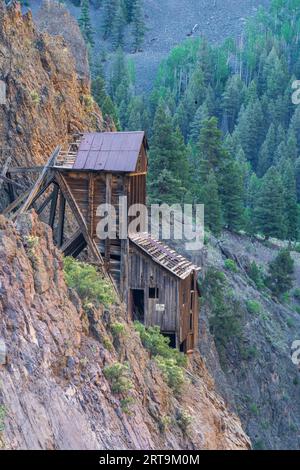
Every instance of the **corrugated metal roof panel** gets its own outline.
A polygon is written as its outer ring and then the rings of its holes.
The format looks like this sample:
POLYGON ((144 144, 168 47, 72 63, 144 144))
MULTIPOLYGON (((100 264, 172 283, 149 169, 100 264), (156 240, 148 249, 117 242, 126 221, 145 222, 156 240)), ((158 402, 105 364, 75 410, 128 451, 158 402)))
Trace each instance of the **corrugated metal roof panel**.
POLYGON ((137 132, 115 132, 93 133, 85 133, 82 138, 73 168, 80 170, 95 170, 129 172, 135 171, 137 165, 139 154, 145 138, 144 132, 141 131, 137 132))

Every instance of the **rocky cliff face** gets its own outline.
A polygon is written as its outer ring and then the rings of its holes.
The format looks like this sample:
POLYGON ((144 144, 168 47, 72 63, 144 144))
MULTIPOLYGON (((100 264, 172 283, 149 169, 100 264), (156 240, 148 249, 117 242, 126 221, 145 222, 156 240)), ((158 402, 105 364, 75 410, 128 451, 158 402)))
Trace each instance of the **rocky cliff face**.
POLYGON ((51 232, 47 226, 39 222, 33 213, 18 219, 15 225, 0 217, 0 335, 7 345, 7 364, 0 367, 1 444, 5 449, 164 449, 247 449, 250 445, 237 417, 229 413, 222 399, 214 392, 214 385, 200 357, 195 357, 187 372, 187 382, 180 396, 176 397, 165 381, 159 368, 143 347, 131 323, 126 322, 123 308, 116 306, 108 311, 104 309, 83 308, 80 300, 75 292, 68 289, 64 280, 61 255, 53 245, 51 232), (103 373, 104 367, 116 363, 127 363, 133 387, 131 393, 133 400, 129 412, 122 411, 120 394, 114 392, 110 383, 103 373), (117 341, 111 334, 111 324, 116 321, 123 323, 124 331, 117 341), (181 418, 184 412, 191 416, 191 422, 185 429, 181 418))
MULTIPOLYGON (((18 5, 13 2, 8 9, 1 0, 0 5, 0 79, 6 84, 6 104, 0 104, 0 131, 1 139, 0 166, 6 155, 12 155, 15 165, 28 165, 33 163, 40 164, 46 161, 56 145, 65 143, 69 135, 77 131, 98 129, 103 130, 105 126, 100 110, 94 103, 90 94, 89 81, 84 74, 79 78, 75 68, 75 63, 65 40, 61 37, 38 32, 32 20, 31 12, 23 16, 18 5)), ((72 30, 74 38, 77 32, 72 30)))
POLYGON ((299 302, 296 296, 300 280, 300 254, 292 251, 292 256, 295 262, 295 272, 294 287, 286 298, 286 303, 281 303, 273 298, 268 290, 260 290, 248 275, 250 264, 255 261, 266 275, 268 268, 268 263, 276 257, 280 248, 279 244, 265 244, 258 240, 254 241, 247 237, 225 233, 220 241, 211 239, 208 249, 207 270, 213 269, 225 276, 224 300, 230 308, 230 318, 224 317, 213 338, 209 330, 215 319, 216 310, 212 302, 212 294, 206 295, 206 301, 202 306, 200 321, 200 350, 207 366, 215 380, 217 389, 241 418, 244 427, 250 437, 254 447, 258 449, 299 449, 300 445, 299 435, 300 423, 299 367, 293 364, 291 357, 293 342, 299 339, 300 323, 299 312, 299 302), (236 262, 236 270, 225 269, 225 262, 228 258, 236 262))

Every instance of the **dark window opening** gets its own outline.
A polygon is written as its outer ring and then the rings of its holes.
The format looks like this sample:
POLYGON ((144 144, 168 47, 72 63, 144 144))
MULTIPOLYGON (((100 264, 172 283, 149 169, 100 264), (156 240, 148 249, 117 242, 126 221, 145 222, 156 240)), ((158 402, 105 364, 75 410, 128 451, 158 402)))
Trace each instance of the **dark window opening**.
POLYGON ((166 337, 170 339, 169 345, 171 348, 176 349, 176 333, 172 332, 163 332, 162 330, 161 334, 166 337))
POLYGON ((186 293, 187 292, 183 291, 183 305, 187 304, 186 303, 186 293))
POLYGON ((194 294, 192 291, 191 296, 191 304, 190 309, 193 310, 194 298, 194 294))
POLYGON ((192 277, 191 280, 191 290, 194 291, 194 277, 192 277))
POLYGON ((149 288, 149 298, 152 299, 158 299, 159 297, 159 289, 157 288, 149 288))
POLYGON ((138 321, 142 323, 144 323, 145 318, 144 299, 144 290, 140 289, 133 289, 131 290, 132 296, 132 308, 133 320, 138 321))

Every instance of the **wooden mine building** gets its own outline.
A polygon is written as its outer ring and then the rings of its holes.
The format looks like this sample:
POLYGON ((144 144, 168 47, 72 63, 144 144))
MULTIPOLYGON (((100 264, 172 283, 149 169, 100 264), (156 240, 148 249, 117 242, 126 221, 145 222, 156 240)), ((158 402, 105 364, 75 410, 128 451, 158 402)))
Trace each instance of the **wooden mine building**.
POLYGON ((104 132, 77 134, 66 150, 56 149, 44 168, 28 168, 10 169, 7 164, 2 171, 2 178, 8 185, 11 203, 3 212, 13 218, 32 207, 41 215, 47 213, 47 222, 53 229, 55 241, 65 255, 77 257, 87 247, 93 262, 97 263, 111 280, 123 301, 127 304, 129 314, 132 319, 138 319, 147 326, 158 325, 163 333, 169 337, 172 345, 185 352, 193 351, 197 341, 199 307, 198 300, 198 268, 164 244, 151 238, 147 233, 131 233, 124 239, 119 239, 119 197, 127 195, 128 207, 133 204, 146 204, 146 180, 148 164, 147 155, 148 145, 144 132, 104 132), (103 203, 112 205, 116 208, 117 220, 116 227, 117 235, 116 239, 100 240, 97 236, 97 225, 100 219, 97 215, 97 207, 103 203), (13 175, 27 172, 40 170, 40 176, 33 187, 19 196, 12 197, 13 175), (66 229, 66 215, 70 210, 76 221, 76 226, 71 234, 66 229), (9 178, 4 174, 6 168, 9 178))

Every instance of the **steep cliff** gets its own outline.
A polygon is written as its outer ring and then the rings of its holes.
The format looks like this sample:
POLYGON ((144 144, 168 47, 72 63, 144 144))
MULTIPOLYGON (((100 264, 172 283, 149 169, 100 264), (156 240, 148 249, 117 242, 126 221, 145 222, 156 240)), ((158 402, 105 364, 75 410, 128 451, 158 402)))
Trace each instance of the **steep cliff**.
MULTIPOLYGON (((31 12, 23 16, 18 5, 14 3, 7 9, 1 0, 0 5, 0 79, 6 84, 6 104, 0 105, 0 131, 1 139, 0 166, 6 155, 11 155, 15 165, 23 165, 45 162, 56 145, 65 143, 69 134, 82 130, 103 129, 105 125, 100 111, 91 98, 89 80, 85 78, 78 78, 73 57, 70 52, 64 39, 60 37, 38 32, 32 20, 31 12)), ((72 36, 76 36, 75 30, 72 36)))
POLYGON ((106 449, 110 448, 181 449, 247 449, 250 445, 237 417, 229 413, 223 401, 214 391, 214 385, 200 357, 196 356, 186 372, 186 382, 181 393, 177 395, 167 384, 156 362, 143 347, 138 334, 131 323, 126 321, 122 307, 115 306, 108 309, 83 306, 75 291, 68 289, 64 280, 61 255, 53 245, 51 230, 39 221, 34 213, 20 217, 15 225, 0 217, 0 335, 5 341, 7 348, 7 364, 0 366, 0 406, 2 411, 1 436, 2 447, 9 449, 106 449), (132 383, 130 410, 125 409, 121 394, 115 391, 104 369, 116 363, 126 364, 129 379, 132 383), (112 335, 114 322, 122 325, 122 334, 112 335))

